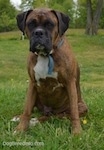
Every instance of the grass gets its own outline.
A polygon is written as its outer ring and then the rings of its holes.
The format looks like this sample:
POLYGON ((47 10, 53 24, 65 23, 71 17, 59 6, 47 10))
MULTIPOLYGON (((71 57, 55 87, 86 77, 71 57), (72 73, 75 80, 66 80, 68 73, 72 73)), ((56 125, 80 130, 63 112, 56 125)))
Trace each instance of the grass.
MULTIPOLYGON (((7 150, 11 149, 12 150, 57 150, 104 150, 104 31, 102 30, 99 31, 99 35, 94 37, 90 36, 84 35, 84 30, 73 30, 75 29, 67 31, 67 37, 70 43, 79 63, 81 70, 81 84, 82 94, 89 108, 89 112, 87 116, 83 118, 81 118, 81 122, 83 130, 79 136, 74 136, 70 134, 70 121, 66 119, 61 120, 57 118, 53 118, 43 124, 39 124, 34 127, 30 127, 30 128, 26 133, 22 134, 13 135, 13 131, 17 124, 10 121, 11 118, 16 115, 21 114, 23 109, 23 105, 25 101, 25 97, 28 85, 28 77, 26 67, 26 61, 28 54, 28 50, 29 48, 27 40, 20 40, 20 32, 15 32, 1 33, 0 36, 0 149, 7 150), (85 125, 83 120, 87 121, 85 125), (17 145, 12 146, 16 143, 17 145)), ((35 116, 35 114, 32 115, 35 116)))

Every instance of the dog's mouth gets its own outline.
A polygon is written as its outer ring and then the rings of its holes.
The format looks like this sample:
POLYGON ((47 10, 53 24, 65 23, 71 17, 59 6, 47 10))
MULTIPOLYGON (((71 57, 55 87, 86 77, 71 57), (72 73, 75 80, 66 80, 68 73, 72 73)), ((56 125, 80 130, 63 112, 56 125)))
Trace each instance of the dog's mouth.
POLYGON ((37 44, 35 47, 35 51, 36 49, 35 54, 40 55, 47 56, 48 54, 44 45, 40 44, 37 44))
POLYGON ((45 38, 47 37, 43 38, 39 39, 41 38, 35 38, 37 37, 33 38, 35 37, 31 37, 30 42, 30 51, 37 54, 38 55, 48 56, 50 53, 53 46, 52 47, 52 42, 50 38, 45 38))
POLYGON ((51 49, 51 50, 46 47, 45 45, 39 43, 35 45, 33 49, 34 50, 30 50, 37 55, 45 56, 46 57, 53 53, 53 49, 51 49))

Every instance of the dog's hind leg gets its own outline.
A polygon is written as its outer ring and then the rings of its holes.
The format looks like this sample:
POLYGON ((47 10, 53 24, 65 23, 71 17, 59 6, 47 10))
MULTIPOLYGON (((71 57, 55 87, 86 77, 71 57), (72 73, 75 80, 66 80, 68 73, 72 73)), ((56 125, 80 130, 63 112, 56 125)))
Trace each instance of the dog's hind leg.
POLYGON ((79 115, 80 117, 85 115, 88 111, 88 107, 87 106, 83 100, 81 96, 80 82, 80 70, 78 66, 77 73, 77 78, 76 85, 78 98, 78 105, 79 115))

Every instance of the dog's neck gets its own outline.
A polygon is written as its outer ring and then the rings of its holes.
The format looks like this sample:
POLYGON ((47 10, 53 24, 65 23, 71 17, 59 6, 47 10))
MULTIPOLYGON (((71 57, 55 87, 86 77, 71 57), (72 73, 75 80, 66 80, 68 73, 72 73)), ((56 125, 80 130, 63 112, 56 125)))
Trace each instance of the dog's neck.
POLYGON ((58 49, 63 45, 64 41, 64 37, 63 36, 61 37, 58 36, 55 41, 53 47, 53 49, 58 49))
POLYGON ((62 39, 59 40, 56 47, 57 47, 58 50, 62 45, 63 45, 64 41, 63 37, 62 39))

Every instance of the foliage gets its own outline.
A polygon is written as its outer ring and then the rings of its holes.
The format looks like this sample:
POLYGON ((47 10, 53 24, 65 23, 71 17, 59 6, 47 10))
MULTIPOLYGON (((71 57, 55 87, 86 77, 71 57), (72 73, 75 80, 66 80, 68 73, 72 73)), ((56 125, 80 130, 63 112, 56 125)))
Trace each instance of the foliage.
POLYGON ((16 10, 12 4, 11 4, 9 0, 0 0, 0 31, 8 31, 12 30, 16 28, 16 23, 15 18, 16 14, 16 10))
MULTIPOLYGON (((20 10, 16 10, 16 9, 10 2, 10 0, 0 0, 0 32, 4 31, 8 31, 12 30, 17 29, 16 20, 16 14, 20 11, 26 11, 27 9, 39 7, 49 7, 65 13, 70 16, 70 27, 73 28, 85 28, 86 26, 87 14, 86 5, 86 1, 84 0, 78 0, 76 4, 73 0, 68 1, 70 0, 22 0, 22 4, 20 6, 20 10)), ((100 21, 99 28, 104 28, 104 6, 103 9, 100 21)), ((97 1, 96 0, 92 0, 93 11, 94 10, 96 9, 96 5, 97 1)))
POLYGON ((104 8, 103 6, 101 17, 99 27, 100 28, 104 29, 104 8))
POLYGON ((77 13, 76 11, 77 15, 75 19, 75 28, 85 28, 86 26, 87 12, 85 5, 82 4, 82 5, 77 4, 77 13))

